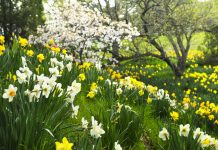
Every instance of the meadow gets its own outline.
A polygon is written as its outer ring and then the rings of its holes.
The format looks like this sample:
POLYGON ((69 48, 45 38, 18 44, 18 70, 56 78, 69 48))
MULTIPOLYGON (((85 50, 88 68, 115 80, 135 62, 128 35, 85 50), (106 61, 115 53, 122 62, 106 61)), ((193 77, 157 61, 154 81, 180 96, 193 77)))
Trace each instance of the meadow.
POLYGON ((24 0, 8 0, 1 2, 0 7, 0 29, 0 150, 135 150, 218 150, 218 66, 216 61, 218 54, 217 49, 216 18, 212 16, 217 12, 214 6, 218 6, 216 1, 208 2, 175 0, 171 1, 154 0, 132 1, 128 3, 121 0, 113 1, 103 1, 51 0, 46 1, 24 0), (211 25, 215 25, 214 32, 211 25))
MULTIPOLYGON (((105 68, 100 68, 89 62, 79 63, 74 61, 73 57, 64 49, 49 47, 37 47, 28 44, 28 40, 24 38, 15 38, 11 46, 4 45, 4 37, 1 36, 2 49, 0 59, 1 68, 0 72, 1 98, 1 115, 0 134, 1 148, 6 149, 55 149, 67 148, 80 149, 122 149, 161 149, 165 148, 170 149, 217 149, 218 115, 218 106, 216 105, 217 93, 217 66, 199 66, 192 58, 197 58, 190 55, 190 62, 189 67, 182 78, 178 79, 173 76, 165 64, 151 58, 149 58, 141 65, 136 63, 125 65, 126 67, 120 68, 109 66, 105 68)), ((189 54, 196 55, 195 51, 189 54)))

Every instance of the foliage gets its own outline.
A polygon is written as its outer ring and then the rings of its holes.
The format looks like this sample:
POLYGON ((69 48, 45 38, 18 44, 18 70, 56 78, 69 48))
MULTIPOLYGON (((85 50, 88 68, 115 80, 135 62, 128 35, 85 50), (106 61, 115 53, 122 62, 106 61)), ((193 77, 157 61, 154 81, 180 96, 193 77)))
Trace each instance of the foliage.
POLYGON ((0 34, 3 34, 8 42, 13 33, 18 34, 22 36, 27 36, 36 32, 36 30, 37 26, 42 24, 44 23, 43 14, 43 7, 42 0, 1 0, 0 3, 0 30, 0 34))
POLYGON ((211 32, 206 35, 205 39, 206 53, 208 58, 206 58, 207 62, 215 64, 217 63, 218 53, 218 44, 217 46, 218 40, 218 27, 213 27, 215 28, 211 29, 211 32))

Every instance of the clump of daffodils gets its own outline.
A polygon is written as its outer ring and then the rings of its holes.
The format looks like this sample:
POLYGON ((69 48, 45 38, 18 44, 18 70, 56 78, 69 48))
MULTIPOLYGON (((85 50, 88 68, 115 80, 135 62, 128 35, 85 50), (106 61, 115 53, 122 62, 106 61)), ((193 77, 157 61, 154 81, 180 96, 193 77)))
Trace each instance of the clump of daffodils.
MULTIPOLYGON (((209 147, 213 147, 217 150, 218 148, 218 140, 214 138, 202 131, 201 130, 200 128, 197 128, 192 132, 193 136, 192 135, 193 139, 193 140, 197 140, 197 141, 203 149, 209 147)), ((188 139, 189 136, 191 131, 190 125, 188 124, 185 125, 181 124, 180 126, 179 124, 179 129, 178 134, 180 137, 184 137, 188 139)), ((166 128, 163 128, 159 133, 159 139, 160 137, 163 141, 170 140, 170 134, 166 128)), ((174 138, 179 138, 177 137, 171 137, 174 138)))

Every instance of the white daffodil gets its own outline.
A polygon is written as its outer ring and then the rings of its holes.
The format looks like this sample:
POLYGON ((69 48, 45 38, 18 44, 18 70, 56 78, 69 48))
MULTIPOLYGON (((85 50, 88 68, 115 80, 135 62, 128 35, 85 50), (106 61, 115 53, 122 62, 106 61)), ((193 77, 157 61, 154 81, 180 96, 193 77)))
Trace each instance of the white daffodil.
POLYGON ((55 77, 60 76, 60 74, 57 66, 53 68, 49 68, 49 71, 52 76, 57 76, 55 77))
POLYGON ((185 103, 183 106, 184 110, 188 110, 189 108, 189 103, 185 103))
POLYGON ((28 80, 28 82, 30 78, 33 73, 32 72, 28 67, 22 67, 24 68, 20 67, 19 70, 23 72, 26 76, 28 80))
POLYGON ((16 96, 17 87, 14 87, 14 86, 10 84, 7 90, 6 88, 4 91, 3 97, 4 99, 8 99, 10 103, 11 102, 12 102, 14 97, 16 96))
POLYGON ((116 89, 116 91, 117 95, 121 95, 123 91, 121 88, 120 88, 116 89))
POLYGON ((36 85, 35 85, 33 90, 32 91, 34 97, 38 99, 39 97, 40 99, 41 91, 42 90, 39 84, 38 84, 36 85))
POLYGON ((57 66, 58 62, 57 58, 51 58, 50 61, 51 66, 53 67, 57 66))
POLYGON ((61 71, 62 70, 64 69, 64 65, 62 60, 61 62, 58 62, 58 65, 61 71))
POLYGON ((168 100, 169 103, 171 107, 176 108, 176 100, 168 100))
POLYGON ((95 67, 96 67, 98 71, 101 71, 102 67, 102 65, 100 61, 99 61, 95 63, 95 67))
POLYGON ((73 61, 73 56, 69 55, 65 55, 65 60, 69 61, 73 61))
POLYGON ((39 85, 41 85, 45 82, 45 78, 44 74, 39 75, 41 76, 37 76, 37 80, 39 85))
POLYGON ((190 130, 190 126, 191 125, 187 124, 184 126, 182 124, 178 127, 180 127, 179 134, 181 136, 188 137, 190 130))
POLYGON ((120 104, 118 101, 117 107, 118 105, 117 112, 120 113, 121 112, 123 105, 124 104, 120 104))
POLYGON ((45 81, 48 85, 50 85, 51 88, 54 88, 57 84, 56 79, 57 81, 57 77, 55 76, 50 77, 52 78, 47 78, 46 76, 45 81))
POLYGON ((197 128, 193 133, 193 139, 199 138, 197 139, 200 140, 202 138, 200 137, 204 135, 204 132, 201 131, 200 128, 197 128))
POLYGON ((24 94, 29 97, 29 102, 32 102, 33 101, 34 93, 31 93, 31 92, 28 88, 25 92, 24 90, 24 94))
POLYGON ((76 80, 74 80, 71 85, 72 86, 68 86, 67 91, 67 93, 72 97, 70 98, 74 98, 81 90, 81 83, 77 83, 76 80))
POLYGON ((105 80, 105 83, 109 83, 107 84, 111 85, 111 81, 112 80, 109 79, 105 80))
POLYGON ((16 74, 18 81, 20 84, 25 83, 27 82, 27 78, 26 80, 27 76, 23 73, 22 73, 18 70, 17 69, 16 74))
POLYGON ((208 147, 212 145, 214 140, 215 139, 211 138, 212 137, 207 134, 206 134, 202 136, 200 140, 201 147, 203 148, 208 147))
POLYGON ((156 96, 158 100, 162 100, 164 97, 164 90, 163 89, 159 89, 156 94, 156 96))
POLYGON ((218 150, 218 140, 215 140, 215 144, 213 145, 215 145, 215 149, 218 150))
POLYGON ((42 95, 46 97, 47 99, 49 96, 51 91, 51 87, 46 83, 43 83, 42 86, 42 95))
POLYGON ((60 97, 64 94, 63 93, 62 84, 61 83, 57 83, 56 86, 56 90, 60 92, 61 93, 57 96, 60 97))
POLYGON ((165 99, 170 100, 171 100, 169 94, 167 93, 165 93, 165 99))
POLYGON ((100 138, 102 134, 106 133, 105 132, 101 127, 103 125, 99 124, 98 126, 98 123, 94 118, 92 115, 92 129, 90 131, 91 136, 95 138, 100 138))
POLYGON ((24 67, 27 66, 26 59, 25 57, 21 57, 22 63, 22 64, 24 67))
POLYGON ((72 107, 73 113, 72 114, 72 118, 77 118, 79 107, 80 106, 74 106, 72 103, 72 107))
POLYGON ((164 141, 168 140, 169 138, 169 133, 166 128, 163 128, 159 133, 159 138, 160 138, 164 141))
POLYGON ((87 129, 88 127, 88 121, 84 119, 84 118, 83 116, 81 122, 82 120, 82 128, 87 129))
POLYGON ((70 62, 66 65, 66 67, 70 73, 71 69, 72 71, 72 63, 70 62))
POLYGON ((122 150, 122 146, 121 148, 120 144, 118 144, 118 140, 116 143, 115 141, 115 148, 114 146, 115 150, 122 150))

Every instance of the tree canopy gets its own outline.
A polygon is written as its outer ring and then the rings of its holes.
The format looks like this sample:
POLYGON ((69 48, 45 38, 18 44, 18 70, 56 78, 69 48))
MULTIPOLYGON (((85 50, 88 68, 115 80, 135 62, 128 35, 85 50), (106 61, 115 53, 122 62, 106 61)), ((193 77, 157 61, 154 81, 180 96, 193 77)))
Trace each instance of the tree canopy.
POLYGON ((0 0, 0 34, 4 35, 7 41, 12 35, 12 33, 18 34, 21 36, 27 36, 30 34, 35 32, 38 25, 43 24, 44 21, 43 16, 43 5, 42 0, 0 0))

